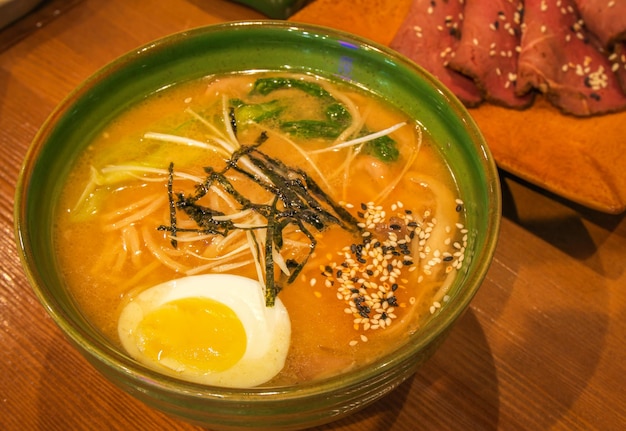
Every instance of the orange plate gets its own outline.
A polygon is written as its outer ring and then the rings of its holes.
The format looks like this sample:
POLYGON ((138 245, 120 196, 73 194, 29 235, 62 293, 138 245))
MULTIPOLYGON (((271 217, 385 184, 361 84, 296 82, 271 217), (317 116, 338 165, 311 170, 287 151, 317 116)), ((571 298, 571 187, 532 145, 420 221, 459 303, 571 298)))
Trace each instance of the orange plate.
MULTIPOLYGON (((602 212, 617 214, 626 211, 626 112, 588 118, 579 118, 563 115, 540 97, 529 110, 518 111, 487 104, 470 111, 483 133, 499 167, 530 182, 577 203, 602 212)), ((385 45, 390 43, 408 11, 411 0, 315 0, 290 18, 291 21, 318 24, 347 31, 385 45)))

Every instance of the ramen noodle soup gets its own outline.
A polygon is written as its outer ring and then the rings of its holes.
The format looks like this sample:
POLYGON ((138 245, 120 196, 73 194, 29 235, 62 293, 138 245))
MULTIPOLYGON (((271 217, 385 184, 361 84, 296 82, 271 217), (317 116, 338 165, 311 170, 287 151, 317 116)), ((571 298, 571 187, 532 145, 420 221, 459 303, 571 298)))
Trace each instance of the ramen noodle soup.
POLYGON ((138 361, 162 373, 205 384, 236 387, 294 384, 329 377, 367 365, 403 344, 447 303, 449 286, 463 264, 467 233, 464 227, 465 208, 453 176, 427 131, 416 121, 363 89, 309 75, 264 72, 208 77, 161 90, 120 115, 103 130, 75 163, 62 193, 54 237, 64 279, 87 319, 113 342, 138 361))

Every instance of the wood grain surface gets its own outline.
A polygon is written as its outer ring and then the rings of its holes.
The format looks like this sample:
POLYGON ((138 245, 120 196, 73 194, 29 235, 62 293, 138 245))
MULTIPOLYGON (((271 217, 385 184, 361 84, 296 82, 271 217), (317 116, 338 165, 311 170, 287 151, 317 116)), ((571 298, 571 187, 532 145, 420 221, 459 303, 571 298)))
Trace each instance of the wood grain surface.
MULTIPOLYGON (((592 211, 503 172, 503 220, 497 253, 479 293, 440 350, 411 378, 390 394, 356 415, 316 429, 342 431, 486 430, 623 430, 626 419, 626 290, 626 223, 624 216, 592 211)), ((64 9, 64 0, 46 2, 30 16, 0 33, 0 197, 0 430, 12 431, 121 430, 189 430, 200 429, 151 409, 110 384, 71 347, 36 299, 21 269, 13 232, 13 206, 16 180, 24 155, 39 126, 63 98, 85 78, 116 57, 154 39, 184 29, 229 20, 262 18, 256 11, 221 0, 172 0, 164 3, 141 0, 81 0, 64 9)))

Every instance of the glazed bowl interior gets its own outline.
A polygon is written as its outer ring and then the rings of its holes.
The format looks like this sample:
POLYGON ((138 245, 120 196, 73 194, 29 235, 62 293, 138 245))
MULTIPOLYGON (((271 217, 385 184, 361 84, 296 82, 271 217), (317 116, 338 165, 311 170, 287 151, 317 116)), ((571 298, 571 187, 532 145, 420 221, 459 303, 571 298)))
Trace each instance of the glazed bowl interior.
POLYGON ((390 50, 347 34, 323 28, 273 21, 228 23, 176 34, 131 52, 99 71, 64 100, 39 131, 27 155, 17 189, 15 216, 17 237, 26 273, 40 301, 69 339, 95 367, 121 387, 154 407, 196 423, 220 429, 263 427, 270 429, 296 429, 327 422, 368 404, 399 384, 430 356, 455 321, 467 307, 483 280, 493 255, 499 227, 500 203, 498 176, 489 151, 478 129, 465 109, 450 92, 417 66, 390 50), (223 389, 184 382, 158 374, 138 364, 105 338, 84 317, 67 290, 59 271, 55 253, 52 223, 61 187, 75 159, 107 123, 129 107, 162 89, 174 84, 210 75, 252 70, 261 70, 302 72, 350 82, 378 95, 419 121, 433 137, 456 177, 467 211, 468 240, 466 262, 450 290, 450 300, 434 318, 405 345, 368 367, 333 378, 292 387, 245 389, 223 389))

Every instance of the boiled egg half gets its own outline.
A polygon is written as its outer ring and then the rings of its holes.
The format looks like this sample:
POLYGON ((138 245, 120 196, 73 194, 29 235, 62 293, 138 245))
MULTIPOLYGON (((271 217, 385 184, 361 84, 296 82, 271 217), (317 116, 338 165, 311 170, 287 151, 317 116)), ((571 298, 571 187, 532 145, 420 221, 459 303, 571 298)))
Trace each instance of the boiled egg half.
POLYGON ((118 332, 122 345, 134 359, 155 370, 186 380, 216 386, 241 388, 257 386, 270 380, 283 368, 290 344, 291 326, 288 312, 278 297, 273 307, 266 307, 263 289, 258 281, 241 276, 224 274, 208 274, 185 277, 169 281, 147 289, 130 299, 121 312, 118 323, 118 332))

